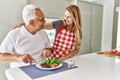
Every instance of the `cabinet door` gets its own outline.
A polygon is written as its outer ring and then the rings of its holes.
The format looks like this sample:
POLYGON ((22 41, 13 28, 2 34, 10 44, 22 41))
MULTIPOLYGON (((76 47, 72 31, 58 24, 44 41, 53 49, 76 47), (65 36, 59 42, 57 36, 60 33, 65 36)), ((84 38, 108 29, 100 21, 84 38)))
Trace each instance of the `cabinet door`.
POLYGON ((99 50, 101 50, 101 46, 102 34, 102 22, 103 10, 103 6, 99 5, 92 5, 92 13, 91 22, 92 20, 91 29, 91 50, 90 48, 91 52, 101 51, 99 50))
POLYGON ((78 5, 81 11, 82 21, 82 42, 79 54, 89 53, 90 51, 90 39, 91 41, 90 35, 91 27, 90 29, 91 25, 91 6, 92 8, 91 4, 83 2, 78 2, 78 5))
POLYGON ((103 10, 103 6, 90 3, 84 2, 78 2, 78 5, 81 10, 82 20, 82 34, 83 36, 81 48, 79 54, 90 53, 94 52, 99 51, 101 50, 101 46, 102 34, 102 22, 103 10))

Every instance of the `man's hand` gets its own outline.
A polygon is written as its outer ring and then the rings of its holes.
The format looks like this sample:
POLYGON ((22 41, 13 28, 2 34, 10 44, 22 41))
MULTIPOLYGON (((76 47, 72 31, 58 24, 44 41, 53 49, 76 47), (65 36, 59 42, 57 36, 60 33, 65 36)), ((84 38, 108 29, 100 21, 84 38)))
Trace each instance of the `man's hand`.
POLYGON ((46 58, 50 56, 52 52, 51 49, 47 48, 43 50, 42 54, 44 58, 46 58))
POLYGON ((35 60, 31 55, 27 54, 22 54, 24 55, 17 55, 17 59, 19 62, 30 63, 30 66, 34 61, 35 63, 35 60))

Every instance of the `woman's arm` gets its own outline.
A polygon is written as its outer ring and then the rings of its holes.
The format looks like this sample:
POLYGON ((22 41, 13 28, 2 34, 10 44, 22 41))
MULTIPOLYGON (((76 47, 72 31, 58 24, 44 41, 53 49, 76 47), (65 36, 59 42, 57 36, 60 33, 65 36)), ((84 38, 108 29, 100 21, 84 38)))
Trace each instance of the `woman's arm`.
POLYGON ((44 24, 44 29, 48 29, 47 30, 53 29, 53 26, 52 22, 48 22, 44 24))
POLYGON ((62 57, 58 59, 62 61, 67 59, 77 54, 78 54, 78 53, 80 49, 80 44, 78 44, 77 43, 76 48, 66 55, 65 55, 62 57))
MULTIPOLYGON (((44 29, 49 29, 47 30, 52 29, 53 29, 53 27, 52 22, 48 22, 44 24, 44 29)), ((25 25, 25 23, 20 23, 12 27, 12 29, 20 28, 22 25, 25 25)))
POLYGON ((55 29, 58 30, 63 24, 65 27, 65 21, 61 20, 55 20, 57 21, 47 22, 44 24, 44 29, 49 29, 47 30, 51 29, 55 29))
POLYGON ((26 24, 24 23, 20 23, 12 27, 12 29, 20 28, 22 26, 26 24))

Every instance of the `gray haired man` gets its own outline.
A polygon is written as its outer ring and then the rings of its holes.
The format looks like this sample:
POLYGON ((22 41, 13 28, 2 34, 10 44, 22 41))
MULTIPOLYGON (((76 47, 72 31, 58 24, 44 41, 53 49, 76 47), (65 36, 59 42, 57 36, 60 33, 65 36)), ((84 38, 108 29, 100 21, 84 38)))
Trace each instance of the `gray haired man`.
POLYGON ((34 60, 36 61, 40 61, 41 58, 49 56, 51 52, 48 48, 50 47, 50 43, 47 35, 45 31, 43 30, 42 30, 45 23, 44 15, 40 8, 32 4, 28 5, 26 5, 23 10, 23 19, 25 23, 25 25, 24 25, 19 28, 14 29, 9 32, 3 41, 0 47, 0 52, 5 53, 5 52, 10 53, 15 56, 16 55, 17 56, 23 55, 20 57, 15 59, 15 61, 11 63, 11 67, 13 68, 14 67, 18 67, 27 65, 29 65, 25 63, 30 63, 34 61, 34 60), (24 58, 21 57, 25 56, 24 57, 24 58), (18 55, 15 54, 20 54, 18 55))

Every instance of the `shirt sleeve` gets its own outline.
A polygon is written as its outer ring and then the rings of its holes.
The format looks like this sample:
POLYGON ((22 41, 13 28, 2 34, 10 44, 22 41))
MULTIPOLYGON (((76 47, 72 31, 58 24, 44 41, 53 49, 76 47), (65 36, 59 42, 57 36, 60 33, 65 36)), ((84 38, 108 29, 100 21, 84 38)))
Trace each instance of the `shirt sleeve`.
POLYGON ((56 20, 58 21, 53 21, 52 23, 53 27, 56 31, 56 34, 58 32, 60 28, 63 24, 62 20, 56 20))
POLYGON ((50 43, 50 41, 47 34, 46 35, 46 48, 51 48, 50 43))
POLYGON ((13 50, 15 42, 12 30, 11 30, 4 39, 0 46, 0 52, 6 52, 13 53, 13 50))

